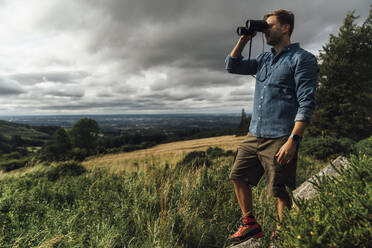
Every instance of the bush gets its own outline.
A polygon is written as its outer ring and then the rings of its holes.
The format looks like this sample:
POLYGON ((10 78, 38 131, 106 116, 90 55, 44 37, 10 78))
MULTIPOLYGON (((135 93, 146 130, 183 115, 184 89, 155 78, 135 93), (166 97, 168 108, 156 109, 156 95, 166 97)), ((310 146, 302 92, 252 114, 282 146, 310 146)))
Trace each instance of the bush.
POLYGON ((371 156, 372 156, 372 135, 371 137, 364 139, 358 142, 354 147, 354 153, 357 154, 362 153, 360 154, 365 154, 371 156))
POLYGON ((73 159, 80 161, 84 160, 88 155, 88 153, 86 149, 85 148, 81 148, 75 147, 72 149, 72 155, 73 159))
POLYGON ((206 153, 208 156, 209 157, 213 159, 214 158, 216 158, 220 157, 225 156, 225 154, 224 150, 218 147, 209 147, 206 151, 206 153))
POLYGON ((177 166, 183 168, 189 168, 193 169, 201 167, 205 165, 207 167, 211 165, 211 161, 209 160, 206 152, 202 151, 193 151, 188 154, 187 154, 183 160, 177 163, 177 166))
POLYGON ((192 169, 198 168, 204 166, 204 165, 208 167, 212 165, 212 160, 217 158, 233 156, 234 152, 231 150, 226 151, 226 152, 222 149, 218 147, 209 147, 205 152, 203 151, 193 151, 189 153, 185 156, 183 160, 177 163, 177 166, 181 168, 194 168, 192 169))
POLYGON ((296 205, 300 208, 284 213, 284 223, 278 232, 279 238, 278 240, 280 247, 355 247, 366 248, 371 246, 370 239, 372 235, 372 221, 371 217, 372 201, 372 158, 367 156, 356 157, 352 155, 350 168, 341 169, 339 178, 325 178, 316 180, 314 184, 319 193, 314 199, 306 201, 302 200, 296 201, 296 205))
POLYGON ((322 160, 326 160, 332 156, 336 157, 338 155, 348 155, 353 152, 355 142, 351 139, 347 138, 339 138, 341 139, 329 136, 323 137, 325 138, 319 137, 309 137, 305 139, 301 143, 299 152, 300 154, 309 155, 317 159, 322 160))
POLYGON ((86 169, 79 163, 74 161, 71 161, 67 162, 62 162, 51 165, 46 172, 46 175, 49 181, 54 181, 61 177, 72 176, 78 176, 86 172, 86 169))
POLYGON ((206 151, 207 156, 208 154, 209 159, 213 159, 221 157, 235 156, 235 152, 231 150, 224 151, 224 150, 218 147, 209 147, 206 151))

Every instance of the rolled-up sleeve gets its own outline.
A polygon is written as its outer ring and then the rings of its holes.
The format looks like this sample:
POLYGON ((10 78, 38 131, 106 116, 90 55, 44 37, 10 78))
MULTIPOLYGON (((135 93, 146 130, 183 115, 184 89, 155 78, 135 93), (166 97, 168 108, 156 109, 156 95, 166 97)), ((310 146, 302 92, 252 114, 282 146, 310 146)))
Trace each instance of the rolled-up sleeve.
POLYGON ((317 80, 319 69, 315 56, 309 53, 306 53, 299 57, 296 67, 294 76, 296 87, 296 93, 298 104, 298 109, 297 113, 295 117, 295 121, 301 121, 310 122, 313 113, 315 108, 315 96, 317 85, 317 80))
POLYGON ((225 60, 225 68, 229 73, 247 75, 252 75, 256 74, 258 64, 256 59, 252 59, 248 60, 249 59, 243 59, 243 57, 233 58, 229 55, 228 55, 225 60))

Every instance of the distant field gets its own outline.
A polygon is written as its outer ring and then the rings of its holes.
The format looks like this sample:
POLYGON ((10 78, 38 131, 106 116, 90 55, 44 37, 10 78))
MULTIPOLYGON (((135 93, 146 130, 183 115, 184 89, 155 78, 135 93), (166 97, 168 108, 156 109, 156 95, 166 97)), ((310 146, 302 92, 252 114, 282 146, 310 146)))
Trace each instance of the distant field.
POLYGON ((104 167, 114 172, 121 171, 130 171, 138 168, 142 168, 151 164, 174 164, 182 158, 183 156, 192 151, 198 150, 200 151, 208 149, 208 147, 219 147, 225 150, 235 150, 243 140, 244 136, 221 136, 219 137, 207 138, 192 140, 175 142, 159 145, 146 149, 123 153, 105 155, 82 162, 85 167, 90 169, 104 167))
POLYGON ((1 134, 9 138, 14 135, 18 135, 22 137, 24 139, 33 139, 44 138, 48 138, 48 136, 46 133, 40 132, 31 127, 24 125, 0 120, 0 134, 1 134))

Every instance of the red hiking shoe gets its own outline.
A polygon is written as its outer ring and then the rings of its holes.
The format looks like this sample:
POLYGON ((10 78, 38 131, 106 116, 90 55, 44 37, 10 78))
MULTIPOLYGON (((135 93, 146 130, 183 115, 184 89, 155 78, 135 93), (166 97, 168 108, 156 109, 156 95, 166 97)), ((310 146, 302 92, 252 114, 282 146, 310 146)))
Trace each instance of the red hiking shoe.
POLYGON ((257 222, 254 217, 255 216, 249 215, 251 216, 245 216, 241 218, 241 224, 237 232, 229 237, 227 241, 229 245, 233 245, 238 244, 251 238, 259 238, 264 236, 264 232, 262 231, 261 227, 257 222))

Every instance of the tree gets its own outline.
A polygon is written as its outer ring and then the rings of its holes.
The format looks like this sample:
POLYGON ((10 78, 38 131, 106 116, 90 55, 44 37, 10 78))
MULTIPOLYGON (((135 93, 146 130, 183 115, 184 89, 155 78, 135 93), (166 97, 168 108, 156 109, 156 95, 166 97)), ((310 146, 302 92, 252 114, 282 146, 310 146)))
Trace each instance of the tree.
POLYGON ((372 132, 372 24, 372 7, 369 16, 361 26, 354 23, 358 17, 354 15, 354 11, 348 13, 340 30, 338 36, 330 35, 329 43, 324 46, 319 56, 320 62, 320 70, 318 91, 316 96, 317 108, 313 117, 312 124, 309 129, 310 135, 316 135, 342 137, 348 137, 355 140, 359 140, 371 136, 372 132))
POLYGON ((66 159, 70 158, 71 154, 71 148, 72 148, 71 144, 70 139, 66 131, 62 128, 58 128, 55 132, 53 136, 51 141, 47 143, 42 153, 45 160, 56 161, 66 160, 66 159))
POLYGON ((99 131, 99 127, 96 121, 92 119, 88 118, 84 118, 80 120, 71 128, 70 135, 72 146, 75 148, 79 148, 74 151, 79 150, 84 151, 85 156, 86 155, 90 155, 95 153, 96 151, 99 131))
POLYGON ((64 160, 69 157, 71 151, 71 147, 72 148, 70 139, 67 133, 64 128, 58 128, 54 134, 53 137, 53 141, 57 150, 60 155, 59 157, 63 160, 64 160))
POLYGON ((238 127, 237 128, 237 134, 244 135, 246 135, 249 129, 250 121, 251 121, 251 117, 246 115, 244 108, 242 109, 241 120, 238 127))

